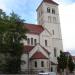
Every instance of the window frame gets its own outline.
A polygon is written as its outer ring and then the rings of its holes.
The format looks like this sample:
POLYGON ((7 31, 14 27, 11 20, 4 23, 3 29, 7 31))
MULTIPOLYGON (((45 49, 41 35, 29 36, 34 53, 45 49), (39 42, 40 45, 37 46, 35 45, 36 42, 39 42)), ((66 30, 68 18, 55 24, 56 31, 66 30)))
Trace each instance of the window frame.
POLYGON ((34 45, 38 44, 37 43, 37 39, 34 39, 34 45))
POLYGON ((54 48, 54 55, 56 58, 57 54, 57 50, 55 46, 54 48))
POLYGON ((47 13, 48 13, 52 12, 50 11, 50 7, 47 7, 47 13))
POLYGON ((41 61, 41 67, 44 67, 44 61, 41 61))
POLYGON ((30 42, 30 38, 27 38, 27 43, 29 46, 30 42))
POLYGON ((52 14, 55 14, 55 10, 56 9, 52 8, 52 14))
POLYGON ((34 61, 34 65, 37 69, 37 61, 34 61))
POLYGON ((31 45, 33 45, 33 38, 31 38, 31 45))
POLYGON ((55 33, 55 31, 53 29, 52 32, 53 36, 55 33))
POLYGON ((53 72, 53 67, 51 67, 51 72, 53 72))
POLYGON ((46 39, 45 42, 45 46, 48 46, 48 43, 46 39))

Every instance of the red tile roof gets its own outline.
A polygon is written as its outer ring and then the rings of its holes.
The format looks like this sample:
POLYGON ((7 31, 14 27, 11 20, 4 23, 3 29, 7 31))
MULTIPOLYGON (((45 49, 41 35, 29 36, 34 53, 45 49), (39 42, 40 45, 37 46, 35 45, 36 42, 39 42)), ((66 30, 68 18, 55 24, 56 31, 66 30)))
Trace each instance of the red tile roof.
POLYGON ((36 34, 40 34, 44 29, 41 25, 31 24, 25 23, 24 27, 25 25, 25 28, 30 32, 28 33, 36 34))
POLYGON ((37 52, 30 58, 33 59, 49 59, 45 56, 41 53, 41 52, 37 52))
POLYGON ((42 0, 45 2, 53 4, 58 5, 57 3, 52 0, 42 0))
POLYGON ((24 46, 23 52, 25 53, 29 53, 34 47, 34 46, 25 45, 27 46, 24 46))

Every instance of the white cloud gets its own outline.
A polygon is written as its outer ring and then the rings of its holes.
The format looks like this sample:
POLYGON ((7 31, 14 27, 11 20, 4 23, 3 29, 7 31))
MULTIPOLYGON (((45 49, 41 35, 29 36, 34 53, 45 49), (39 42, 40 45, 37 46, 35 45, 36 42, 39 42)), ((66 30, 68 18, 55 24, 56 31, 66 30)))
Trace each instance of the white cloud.
POLYGON ((0 9, 2 9, 2 10, 6 11, 6 7, 3 1, 0 0, 0 9))
POLYGON ((67 50, 71 49, 75 49, 75 9, 74 11, 75 7, 75 3, 68 5, 63 6, 65 5, 60 5, 59 7, 60 13, 61 27, 62 31, 63 43, 64 49, 67 50))

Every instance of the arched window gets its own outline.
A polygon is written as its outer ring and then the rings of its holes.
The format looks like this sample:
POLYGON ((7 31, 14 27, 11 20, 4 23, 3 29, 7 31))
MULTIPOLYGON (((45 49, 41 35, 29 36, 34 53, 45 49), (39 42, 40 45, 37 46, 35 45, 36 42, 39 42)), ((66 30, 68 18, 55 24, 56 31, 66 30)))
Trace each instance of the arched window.
POLYGON ((54 30, 52 30, 52 34, 54 35, 54 30))
POLYGON ((33 45, 33 38, 31 38, 31 45, 33 45))
POLYGON ((54 55, 56 58, 57 55, 57 51, 55 47, 54 49, 54 55))
POLYGON ((35 67, 37 67, 37 61, 34 62, 35 67))
POLYGON ((52 14, 55 14, 55 9, 52 9, 52 14))
POLYGON ((27 43, 29 46, 30 42, 30 39, 28 37, 27 39, 27 43))
POLYGON ((41 67, 44 67, 44 61, 41 61, 41 67))
POLYGON ((48 6, 47 11, 49 14, 50 12, 50 8, 48 6))
POLYGON ((35 38, 34 40, 34 44, 36 45, 37 44, 37 40, 35 38))
POLYGON ((47 46, 47 40, 45 40, 45 46, 47 46))
POLYGON ((53 72, 53 67, 51 67, 51 72, 53 72))

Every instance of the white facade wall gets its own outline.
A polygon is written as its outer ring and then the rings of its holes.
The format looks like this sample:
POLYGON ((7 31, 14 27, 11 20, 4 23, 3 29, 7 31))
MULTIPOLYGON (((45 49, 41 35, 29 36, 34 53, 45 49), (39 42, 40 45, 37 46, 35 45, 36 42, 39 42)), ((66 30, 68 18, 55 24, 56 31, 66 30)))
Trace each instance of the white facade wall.
POLYGON ((49 33, 45 30, 40 34, 40 44, 50 52, 51 52, 51 47, 52 43, 51 34, 49 33), (47 47, 45 44, 45 40, 47 40, 47 47))
POLYGON ((37 72, 45 71, 43 72, 48 72, 49 70, 49 60, 47 59, 36 59, 31 61, 32 65, 31 63, 32 67, 32 69, 35 70, 39 71, 37 72), (44 63, 44 67, 41 67, 41 63, 43 60, 44 63), (35 67, 34 63, 35 65, 35 60, 37 63, 37 67, 35 67))
POLYGON ((30 41, 30 44, 27 44, 27 39, 26 41, 24 40, 23 39, 24 43, 23 41, 24 45, 30 45, 31 46, 31 38, 33 38, 33 45, 32 46, 35 46, 34 41, 34 39, 36 39, 38 44, 39 42, 39 35, 33 34, 29 34, 31 33, 27 34, 26 35, 28 39, 29 37, 30 41))

